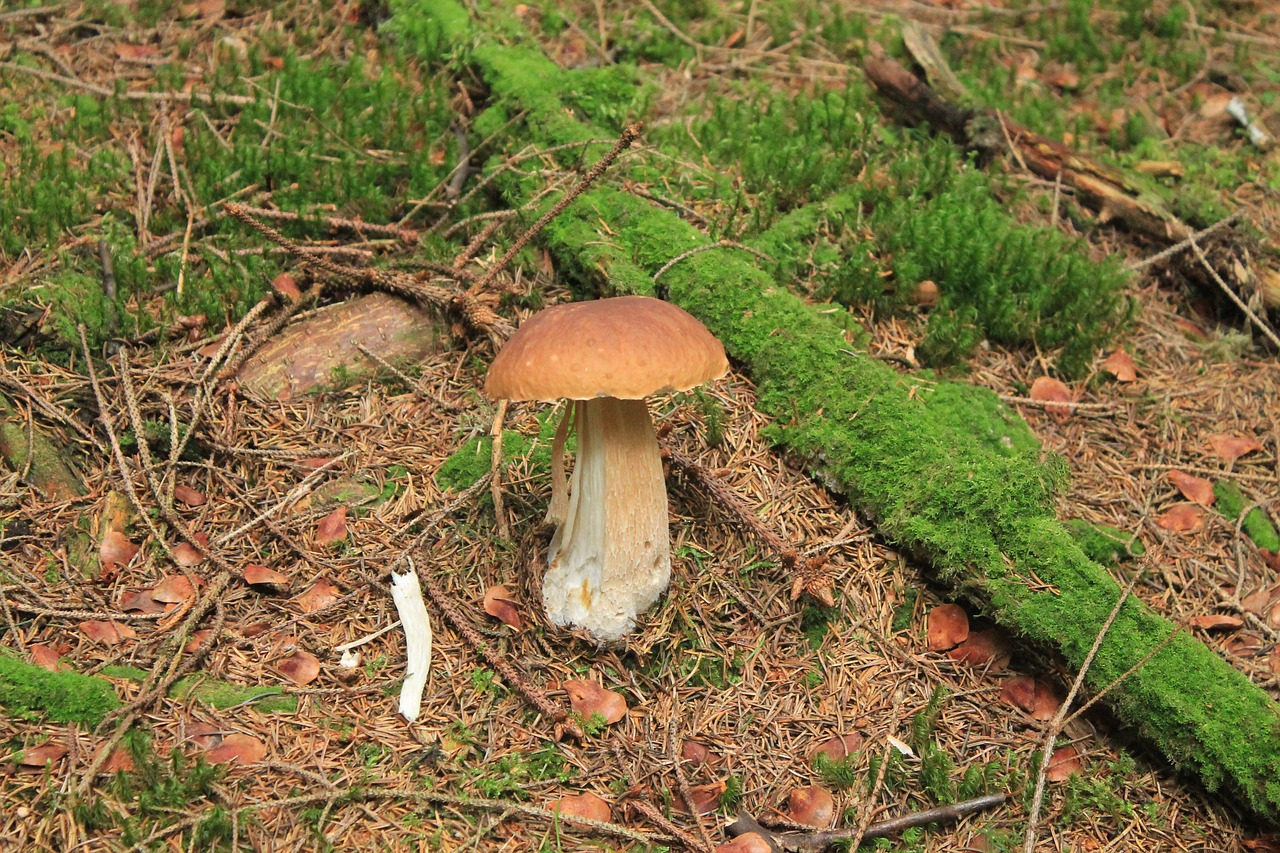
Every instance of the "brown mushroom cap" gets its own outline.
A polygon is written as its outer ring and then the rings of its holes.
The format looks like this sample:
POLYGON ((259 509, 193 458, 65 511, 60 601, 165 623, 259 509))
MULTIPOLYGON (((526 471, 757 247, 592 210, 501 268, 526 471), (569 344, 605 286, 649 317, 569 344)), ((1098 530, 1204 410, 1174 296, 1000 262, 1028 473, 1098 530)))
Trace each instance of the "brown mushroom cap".
POLYGON ((489 370, 485 388, 487 395, 500 399, 550 401, 562 398, 587 399, 605 396, 623 399, 640 399, 659 392, 685 390, 724 375, 728 366, 723 346, 696 318, 675 305, 651 297, 627 296, 553 306, 529 318, 499 351, 489 370))

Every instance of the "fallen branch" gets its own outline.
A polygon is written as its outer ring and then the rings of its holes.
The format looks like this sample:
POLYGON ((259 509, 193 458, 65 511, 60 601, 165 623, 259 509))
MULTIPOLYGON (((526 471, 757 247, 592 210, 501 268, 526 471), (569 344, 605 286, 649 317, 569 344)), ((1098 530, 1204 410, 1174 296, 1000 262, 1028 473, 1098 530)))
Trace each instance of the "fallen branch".
MULTIPOLYGON (((736 820, 726 826, 725 833, 731 837, 753 832, 765 839, 774 850, 790 853, 816 853, 836 844, 852 840, 858 832, 856 828, 802 832, 798 831, 778 832, 767 829, 748 813, 740 812, 736 820)), ((863 841, 893 836, 913 827, 953 822, 965 816, 1004 804, 1008 798, 1003 792, 911 813, 869 825, 860 835, 863 841)))

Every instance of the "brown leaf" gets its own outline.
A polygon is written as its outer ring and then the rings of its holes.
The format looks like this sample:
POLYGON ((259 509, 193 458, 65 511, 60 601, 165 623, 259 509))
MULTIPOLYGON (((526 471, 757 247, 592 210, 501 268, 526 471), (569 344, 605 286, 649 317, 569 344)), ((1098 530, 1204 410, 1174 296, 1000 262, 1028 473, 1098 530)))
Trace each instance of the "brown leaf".
POLYGON ((102 621, 92 620, 80 622, 78 626, 82 633, 91 640, 107 645, 114 645, 137 638, 137 634, 129 625, 114 621, 102 621))
POLYGON ((1259 616, 1263 616, 1267 614, 1276 595, 1280 588, 1274 587, 1257 589, 1243 598, 1241 602, 1244 609, 1259 616))
POLYGON ((1203 525, 1204 511, 1196 504, 1185 503, 1174 506, 1157 517, 1156 524, 1165 529, 1178 532, 1192 532, 1197 530, 1203 525))
POLYGON ((190 543, 185 541, 177 544, 172 548, 172 555, 174 560, 179 566, 188 567, 194 567, 200 565, 205 559, 205 555, 196 547, 190 543))
POLYGON ((1199 108, 1199 115, 1203 118, 1218 118, 1225 115, 1227 106, 1235 96, 1231 92, 1221 91, 1210 95, 1203 100, 1199 108))
POLYGON ((191 654, 200 648, 212 637, 214 632, 210 629, 198 629, 192 633, 190 638, 183 648, 184 653, 191 654))
POLYGON ((289 577, 262 564, 248 564, 243 571, 242 576, 245 582, 252 585, 264 585, 287 586, 289 582, 289 577))
POLYGON ((347 507, 339 506, 319 521, 314 541, 315 545, 324 546, 345 540, 347 536, 347 507))
POLYGON ((315 456, 317 457, 307 457, 299 460, 299 464, 303 467, 310 470, 317 470, 333 462, 333 457, 315 456))
POLYGON ((483 606, 486 613, 498 619, 510 627, 518 631, 522 628, 522 620, 517 608, 516 603, 507 587, 503 585, 494 585, 486 589, 483 606))
POLYGON ((131 542, 122 532, 115 530, 110 530, 103 536, 99 551, 99 558, 104 567, 108 564, 115 564, 121 566, 127 565, 139 551, 139 546, 131 542))
POLYGON ((44 644, 36 643, 28 646, 32 664, 53 672, 67 671, 71 669, 70 665, 60 659, 63 655, 70 651, 70 647, 65 644, 60 644, 56 647, 44 644))
POLYGON ((681 759, 690 763, 695 766, 699 766, 708 763, 711 757, 711 751, 707 746, 699 742, 691 740, 686 740, 682 743, 681 750, 681 759))
POLYGON ((209 763, 214 764, 233 762, 244 764, 251 764, 259 762, 265 757, 267 752, 265 744, 254 736, 237 732, 228 735, 215 747, 206 751, 205 758, 209 763))
POLYGON ((950 658, 958 662, 977 667, 984 667, 990 664, 990 671, 999 672, 1004 670, 1010 656, 1009 646, 1004 634, 997 629, 992 628, 971 633, 968 638, 947 653, 950 658))
POLYGON ((834 815, 835 804, 832 795, 822 787, 814 785, 806 787, 793 789, 789 795, 787 816, 794 822, 818 828, 826 828, 831 826, 834 815))
POLYGON ((217 746, 223 739, 223 728, 215 725, 196 720, 187 723, 184 727, 183 732, 185 740, 189 741, 203 749, 210 749, 217 746))
POLYGON ((1187 500, 1206 506, 1212 505, 1216 499, 1213 488, 1213 484, 1207 479, 1195 476, 1176 470, 1170 470, 1167 475, 1169 479, 1187 500))
POLYGON ((607 724, 613 724, 621 720, 627 713, 628 709, 625 699, 621 694, 605 689, 591 680, 570 680, 562 682, 561 686, 568 693, 572 708, 588 720, 595 714, 602 714, 607 724))
POLYGON ((144 44, 120 43, 115 46, 115 53, 120 59, 127 60, 136 60, 156 55, 159 51, 158 46, 151 44, 144 44))
POLYGON ((222 18, 225 13, 225 0, 194 0, 196 1, 182 4, 179 8, 179 16, 183 18, 201 18, 215 20, 222 18))
POLYGON ((119 772, 130 772, 136 769, 134 761, 128 750, 123 747, 116 747, 109 755, 99 771, 100 775, 113 775, 119 772))
POLYGON ((1006 702, 1024 710, 1036 721, 1050 721, 1056 714, 1064 698, 1051 686, 1025 675, 1019 675, 1006 680, 1001 687, 1001 698, 1006 702))
POLYGON ((19 762, 22 766, 42 768, 49 763, 57 764, 69 751, 67 745, 51 742, 47 742, 38 746, 23 750, 19 762))
POLYGON ((1113 375, 1119 382, 1126 383, 1135 381, 1137 377, 1136 366, 1131 356, 1122 348, 1117 348, 1102 364, 1102 368, 1113 375))
POLYGON ((302 295, 301 291, 294 277, 289 272, 282 272, 271 281, 271 286, 290 301, 295 302, 301 299, 302 295))
POLYGON ((551 811, 561 814, 603 822, 609 822, 612 816, 611 809, 607 802, 595 794, 587 792, 578 795, 562 797, 552 802, 549 806, 551 811))
POLYGON ((321 667, 318 658, 314 655, 305 651, 298 651, 283 659, 278 665, 280 672, 287 678, 297 684, 304 685, 314 681, 319 675, 321 667))
POLYGON ((1068 745, 1056 749, 1050 757, 1046 777, 1048 781, 1055 782, 1065 781, 1074 775, 1083 774, 1083 766, 1078 757, 1078 753, 1075 747, 1068 745))
POLYGON ((1265 548, 1258 548, 1259 551, 1264 560, 1271 569, 1280 573, 1280 552, 1271 551, 1265 548))
POLYGON ((1243 620, 1237 617, 1223 614, 1207 614, 1194 617, 1188 620, 1192 627, 1205 631, 1220 630, 1233 630, 1239 628, 1243 625, 1243 620))
MULTIPOLYGON (((714 783, 693 786, 689 787, 691 804, 698 815, 706 815, 715 812, 719 807, 721 798, 728 787, 724 779, 714 783)), ((675 795, 671 806, 680 813, 687 814, 689 806, 682 795, 675 795)))
POLYGON ((330 605, 338 600, 340 596, 340 589, 321 577, 308 590, 293 599, 299 606, 304 613, 312 613, 330 605))
POLYGON ((967 639, 969 635, 969 626, 967 614, 959 605, 949 603, 936 606, 929 612, 927 626, 927 643, 930 651, 940 651, 950 649, 967 639))
POLYGON ((175 499, 186 506, 194 508, 203 505, 208 501, 204 493, 193 488, 183 485, 175 485, 173 494, 175 499))
POLYGON ((714 853, 774 853, 775 849, 763 836, 754 832, 749 832, 738 836, 726 843, 718 845, 714 848, 714 853))
MULTIPOLYGON (((1042 402, 1055 404, 1070 403, 1074 401, 1070 389, 1065 384, 1058 380, 1047 376, 1041 376, 1034 381, 1031 387, 1029 395, 1031 399, 1042 402)), ((1066 420, 1071 414, 1071 407, 1060 405, 1052 405, 1047 407, 1049 414, 1059 421, 1066 420)))
POLYGON ((816 747, 810 755, 811 759, 820 754, 833 761, 841 761, 853 754, 859 749, 863 741, 863 737, 858 733, 854 732, 834 736, 824 741, 816 747))
POLYGON ((164 603, 181 603, 192 597, 197 593, 190 582, 184 575, 166 575, 156 587, 152 590, 151 595, 156 601, 164 603))
POLYGON ((1280 853, 1280 835, 1273 835, 1259 836, 1257 839, 1246 839, 1242 840, 1242 844, 1246 849, 1260 853, 1280 853))
POLYGON ((1231 463, 1240 457, 1256 451, 1260 451, 1264 448, 1258 441, 1250 437, 1215 434, 1209 436, 1208 440, 1214 453, 1225 461, 1231 463))
POLYGON ((166 613, 166 606, 154 598, 151 590, 127 590, 121 594, 119 605, 121 610, 125 612, 140 612, 146 614, 166 613))

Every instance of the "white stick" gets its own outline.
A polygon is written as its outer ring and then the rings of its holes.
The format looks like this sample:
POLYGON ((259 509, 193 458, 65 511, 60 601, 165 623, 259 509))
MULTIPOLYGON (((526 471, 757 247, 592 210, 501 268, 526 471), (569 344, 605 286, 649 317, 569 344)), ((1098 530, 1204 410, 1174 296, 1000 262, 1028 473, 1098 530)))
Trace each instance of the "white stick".
POLYGON ((411 558, 409 562, 410 571, 404 574, 392 573, 391 593, 405 633, 407 649, 407 664, 406 675, 399 701, 399 712, 410 722, 415 722, 420 712, 422 696, 426 685, 430 665, 432 634, 429 619, 416 569, 411 558))

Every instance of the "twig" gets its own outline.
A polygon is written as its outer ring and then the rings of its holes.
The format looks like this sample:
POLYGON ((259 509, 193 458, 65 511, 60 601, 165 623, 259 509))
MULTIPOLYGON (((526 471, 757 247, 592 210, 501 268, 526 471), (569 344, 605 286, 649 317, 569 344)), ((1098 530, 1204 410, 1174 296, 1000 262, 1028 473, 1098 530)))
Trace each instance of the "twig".
POLYGON ((1048 770, 1054 750, 1053 746, 1064 725, 1072 703, 1082 687, 1088 671, 1105 638, 1137 582, 1145 574, 1140 571, 1134 573, 1118 597, 1116 603, 1099 630, 1092 646, 1082 662, 1066 698, 1061 704, 1046 730, 1032 803, 1027 820, 1023 848, 1024 853, 1034 853, 1038 824, 1046 786, 1048 770))
POLYGON ((680 254, 668 261, 651 276, 655 282, 667 271, 681 261, 705 251, 720 248, 730 248, 745 251, 763 260, 771 262, 775 260, 766 253, 740 243, 729 240, 721 240, 717 242, 705 244, 680 254))
POLYGON ((493 650, 491 646, 477 630, 471 626, 458 610, 456 605, 438 586, 425 568, 429 563, 424 554, 423 567, 417 569, 424 591, 456 632, 500 674, 503 679, 541 713, 566 732, 577 739, 582 739, 585 735, 577 721, 571 717, 563 707, 551 701, 544 692, 534 686, 504 657, 493 650))
POLYGON ((1153 255, 1126 264, 1126 268, 1131 271, 1138 271, 1191 247, 1195 242, 1237 221, 1243 214, 1243 210, 1238 210, 1223 219, 1185 238, 1153 255))
POLYGON ((46 80, 84 89, 103 98, 110 98, 114 97, 137 101, 161 102, 172 101, 176 102, 195 101, 207 104, 228 104, 242 106, 257 103, 254 97, 228 94, 214 94, 198 92, 163 92, 128 90, 120 92, 63 75, 6 61, 0 63, 0 69, 20 72, 46 80))
POLYGON ((538 234, 542 231, 544 227, 593 184, 625 150, 629 148, 639 136, 643 128, 643 123, 634 123, 627 126, 613 147, 583 175, 580 181, 549 209, 529 228, 519 236, 508 250, 493 266, 486 275, 469 289, 468 295, 474 296, 484 291, 492 281, 519 251, 538 234))
MULTIPOLYGON (((916 812, 872 824, 860 835, 863 841, 896 835, 909 828, 936 823, 953 822, 965 816, 1003 804, 1008 800, 1006 793, 997 793, 916 812)), ((777 833, 764 827, 749 814, 742 811, 735 821, 726 827, 726 833, 733 837, 748 832, 756 832, 783 851, 819 851, 838 842, 851 840, 855 830, 843 829, 812 832, 793 832, 777 833)))
POLYGON ((1280 349, 1280 338, 1267 322, 1257 315, 1224 280, 1209 261, 1203 250, 1193 238, 1190 243, 1200 263, 1227 297, 1279 351, 1280 349))
POLYGON ((499 536, 504 539, 510 539, 510 530, 502 498, 501 477, 503 425, 509 401, 500 399, 496 408, 491 428, 491 467, 490 490, 497 522, 499 536))
POLYGON ((668 723, 667 740, 667 749, 677 783, 678 790, 683 801, 698 829, 703 843, 697 847, 709 853, 715 846, 701 818, 685 773, 681 765, 681 759, 677 749, 678 733, 678 721, 675 717, 680 706, 675 685, 671 689, 671 718, 668 723))
POLYGON ((411 245, 418 241, 420 234, 417 230, 400 226, 372 223, 340 217, 315 215, 309 216, 303 213, 242 205, 241 209, 248 215, 260 218, 281 221, 306 223, 310 221, 314 221, 324 225, 331 230, 348 230, 360 234, 372 234, 390 238, 411 245))

